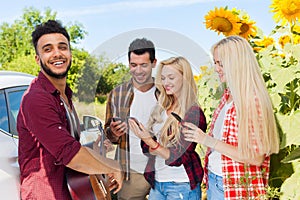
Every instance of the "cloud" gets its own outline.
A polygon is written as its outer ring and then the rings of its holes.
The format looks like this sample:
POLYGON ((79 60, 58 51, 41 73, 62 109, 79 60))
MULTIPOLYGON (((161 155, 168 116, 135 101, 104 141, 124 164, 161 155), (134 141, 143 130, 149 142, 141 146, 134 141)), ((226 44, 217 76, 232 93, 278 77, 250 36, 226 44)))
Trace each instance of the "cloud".
POLYGON ((194 4, 205 3, 210 3, 218 0, 143 0, 138 1, 134 0, 132 1, 130 0, 126 0, 128 1, 119 1, 119 2, 103 4, 98 6, 94 6, 81 8, 77 10, 72 10, 61 12, 60 16, 63 17, 78 16, 91 15, 100 14, 104 14, 109 12, 124 11, 128 12, 129 11, 136 10, 160 8, 174 7, 183 6, 189 6, 194 4))

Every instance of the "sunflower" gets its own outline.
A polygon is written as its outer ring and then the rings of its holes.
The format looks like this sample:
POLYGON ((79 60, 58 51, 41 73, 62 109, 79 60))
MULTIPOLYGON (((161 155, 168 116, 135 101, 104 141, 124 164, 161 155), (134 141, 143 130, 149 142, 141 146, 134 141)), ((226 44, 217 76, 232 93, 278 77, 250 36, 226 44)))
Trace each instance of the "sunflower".
POLYGON ((300 36, 298 35, 294 35, 293 39, 293 43, 296 44, 300 44, 300 36))
POLYGON ((242 25, 237 22, 239 22, 239 18, 234 14, 226 8, 221 7, 220 9, 216 8, 215 9, 208 12, 208 13, 205 17, 206 28, 212 30, 216 31, 218 34, 222 33, 226 36, 233 35, 238 35, 240 31, 240 26, 242 25))
POLYGON ((274 38, 270 37, 264 37, 263 42, 265 47, 267 47, 274 44, 274 38))
POLYGON ((258 46, 254 46, 256 47, 253 47, 254 52, 260 52, 263 48, 258 46))
POLYGON ((273 53, 269 54, 274 58, 275 57, 280 57, 281 59, 285 59, 286 55, 285 57, 285 54, 281 53, 273 53))
POLYGON ((275 13, 273 17, 276 23, 277 22, 282 21, 281 24, 283 26, 287 24, 287 22, 292 23, 296 22, 298 18, 299 20, 300 18, 300 1, 298 0, 272 0, 273 2, 270 7, 270 8, 274 8, 271 11, 275 13))
POLYGON ((273 38, 264 36, 264 38, 260 40, 255 40, 254 43, 254 49, 257 53, 258 52, 267 47, 270 45, 273 45, 274 44, 274 40, 273 38))
POLYGON ((296 24, 291 27, 292 35, 293 39, 291 40, 293 40, 293 44, 299 44, 300 42, 300 26, 296 24))
POLYGON ((245 15, 241 17, 241 22, 240 22, 241 24, 240 31, 239 35, 244 38, 247 39, 250 37, 255 37, 257 32, 255 31, 257 31, 257 27, 253 25, 257 22, 250 20, 250 19, 248 15, 245 15))
POLYGON ((201 75, 194 75, 194 80, 196 83, 203 77, 201 75))
POLYGON ((201 71, 205 73, 207 71, 208 67, 209 66, 200 66, 201 71))
POLYGON ((280 37, 278 43, 280 44, 281 48, 284 48, 285 44, 290 43, 291 43, 291 39, 290 36, 286 35, 284 35, 280 37))
POLYGON ((300 35, 300 26, 295 24, 296 25, 292 26, 292 33, 298 35, 300 35))

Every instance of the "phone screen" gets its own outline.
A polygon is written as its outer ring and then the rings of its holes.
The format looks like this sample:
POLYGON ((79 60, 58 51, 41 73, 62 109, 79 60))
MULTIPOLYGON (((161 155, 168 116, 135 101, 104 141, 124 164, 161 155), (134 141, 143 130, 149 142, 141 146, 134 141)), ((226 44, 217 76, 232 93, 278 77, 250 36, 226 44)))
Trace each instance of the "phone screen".
POLYGON ((122 121, 120 117, 113 117, 112 120, 113 122, 122 121))

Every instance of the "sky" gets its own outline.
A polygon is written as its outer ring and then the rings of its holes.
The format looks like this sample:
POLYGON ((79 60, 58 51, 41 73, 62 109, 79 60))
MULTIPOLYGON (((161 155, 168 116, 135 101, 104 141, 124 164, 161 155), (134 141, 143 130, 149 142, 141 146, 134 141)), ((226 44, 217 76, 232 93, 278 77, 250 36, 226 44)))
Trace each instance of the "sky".
MULTIPOLYGON (((204 52, 209 53, 211 46, 223 37, 215 32, 205 28, 204 17, 208 12, 216 7, 226 6, 230 9, 235 7, 248 13, 250 17, 267 36, 275 26, 270 10, 271 0, 79 0, 6 0, 1 3, 0 10, 0 25, 4 22, 13 23, 14 20, 19 19, 22 15, 24 8, 33 7, 43 12, 47 7, 53 11, 57 12, 57 19, 61 20, 63 24, 78 22, 82 24, 85 31, 89 32, 84 40, 82 40, 78 46, 92 53, 103 44, 108 41, 114 41, 113 39, 120 35, 137 31, 150 29, 165 30, 165 38, 159 41, 171 44, 179 43, 178 47, 183 49, 189 49, 190 44, 184 40, 177 39, 176 34, 172 37, 168 37, 168 31, 174 32, 187 38, 202 48, 204 52)), ((114 45, 113 51, 127 52, 124 46, 128 46, 131 41, 125 41, 114 45)), ((197 54, 196 49, 191 48, 188 54, 197 54)), ((173 48, 175 45, 168 45, 161 48, 173 48)), ((122 39, 130 39, 127 36, 122 39)), ((161 44, 154 44, 159 46, 161 44)))

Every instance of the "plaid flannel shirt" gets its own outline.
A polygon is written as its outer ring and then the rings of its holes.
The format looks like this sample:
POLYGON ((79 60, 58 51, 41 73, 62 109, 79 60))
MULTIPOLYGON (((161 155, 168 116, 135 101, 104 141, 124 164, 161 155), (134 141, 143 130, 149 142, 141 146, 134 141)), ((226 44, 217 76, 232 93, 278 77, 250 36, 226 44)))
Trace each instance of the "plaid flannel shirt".
MULTIPOLYGON (((203 170, 199 156, 195 150, 197 144, 189 142, 185 140, 182 133, 179 142, 176 146, 169 147, 170 153, 170 157, 165 162, 166 165, 172 166, 176 167, 177 166, 183 165, 189 178, 190 182, 191 189, 194 189, 199 182, 201 184, 203 177, 203 170)), ((199 106, 192 106, 189 110, 182 121, 194 123, 205 132, 207 127, 206 119, 203 112, 199 106)), ((143 153, 149 157, 149 159, 145 169, 144 175, 146 180, 148 181, 152 188, 154 188, 155 174, 155 160, 156 156, 149 154, 149 146, 142 141, 141 140, 141 144, 143 151, 143 153)), ((155 141, 157 139, 154 137, 155 141)))
MULTIPOLYGON (((110 92, 107 100, 105 125, 104 125, 107 138, 115 144, 118 144, 118 147, 116 153, 115 159, 118 160, 124 172, 124 180, 130 180, 130 154, 129 149, 130 151, 129 142, 129 132, 123 135, 119 138, 115 137, 111 132, 109 127, 113 117, 118 116, 124 121, 126 121, 128 116, 130 116, 130 109, 134 96, 134 87, 131 78, 131 80, 115 88, 110 92)), ((156 98, 158 95, 158 89, 155 92, 156 98)))
MULTIPOLYGON (((266 156, 264 161, 262 165, 260 166, 251 165, 237 162, 226 156, 222 154, 222 167, 223 181, 224 195, 225 199, 229 200, 254 199, 266 199, 266 188, 268 185, 269 170, 270 162, 270 157, 266 156)), ((234 104, 234 102, 225 115, 224 128, 223 127, 222 141, 226 143, 234 146, 238 146, 238 126, 236 117, 236 110, 234 104)), ((214 124, 219 114, 226 102, 229 97, 229 91, 227 88, 224 93, 220 103, 218 107, 214 112, 211 126, 210 130, 209 135, 212 136, 212 132, 214 128, 214 124)), ((205 181, 208 185, 207 171, 208 173, 208 157, 211 151, 212 150, 208 148, 205 158, 205 165, 204 169, 205 173, 205 181)), ((257 146, 253 147, 257 149, 257 146)), ((253 143, 255 144, 255 140, 253 143)))

